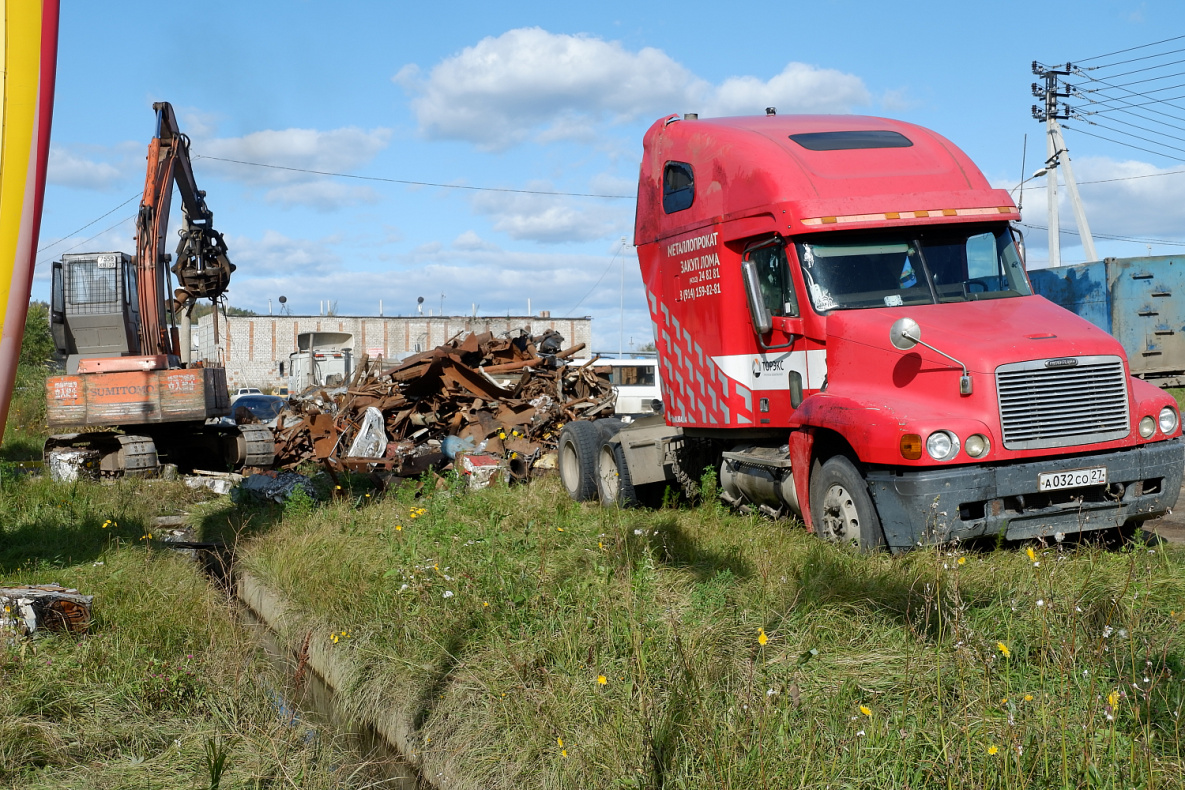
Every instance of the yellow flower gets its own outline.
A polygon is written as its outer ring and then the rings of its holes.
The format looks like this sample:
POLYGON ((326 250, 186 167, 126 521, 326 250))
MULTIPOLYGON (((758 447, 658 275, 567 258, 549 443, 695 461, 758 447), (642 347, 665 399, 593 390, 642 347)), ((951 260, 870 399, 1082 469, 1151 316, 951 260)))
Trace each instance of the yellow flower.
POLYGON ((487 607, 489 606, 488 601, 487 602, 483 602, 483 607, 487 607))
POLYGON ((564 532, 564 529, 561 527, 557 527, 557 531, 560 532, 564 532))
POLYGON ((1006 659, 1010 658, 1011 654, 1009 648, 1002 642, 998 642, 997 647, 999 651, 1006 659))
POLYGON ((1032 547, 1028 547, 1026 550, 1026 553, 1031 562, 1036 560, 1035 552, 1032 547))
POLYGON ((557 742, 558 746, 562 748, 564 746, 563 742, 562 737, 557 737, 557 742))
POLYGON ((599 541, 598 543, 598 547, 599 549, 603 549, 604 547, 604 543, 599 541))
POLYGON ((565 758, 568 756, 566 749, 561 749, 561 756, 565 758))
POLYGON ((864 705, 859 706, 860 713, 867 717, 871 717, 872 713, 871 709, 864 705))
POLYGON ((998 753, 998 747, 995 745, 990 745, 987 749, 988 754, 993 756, 998 753))
POLYGON ((759 629, 758 640, 759 644, 763 646, 767 644, 768 638, 763 629, 763 628, 759 629))
POLYGON ((500 439, 505 440, 507 437, 505 433, 506 432, 499 432, 498 436, 499 438, 500 439))
POLYGON ((395 528, 396 531, 400 531, 402 530, 402 526, 400 525, 396 525, 395 528))
POLYGON ((1119 696, 1117 691, 1113 691, 1108 695, 1107 702, 1112 708, 1116 707, 1119 700, 1119 696))
POLYGON ((1008 700, 1008 698, 1007 697, 1003 697, 1001 700, 1001 704, 1007 704, 1008 700))
POLYGON ((1034 699, 1033 695, 1029 694, 1024 695, 1024 699, 1026 702, 1030 702, 1034 699))
POLYGON ((958 559, 957 564, 960 565, 964 565, 966 562, 966 557, 960 556, 958 559))
POLYGON ((600 685, 607 685, 607 678, 603 675, 599 675, 596 682, 600 685))

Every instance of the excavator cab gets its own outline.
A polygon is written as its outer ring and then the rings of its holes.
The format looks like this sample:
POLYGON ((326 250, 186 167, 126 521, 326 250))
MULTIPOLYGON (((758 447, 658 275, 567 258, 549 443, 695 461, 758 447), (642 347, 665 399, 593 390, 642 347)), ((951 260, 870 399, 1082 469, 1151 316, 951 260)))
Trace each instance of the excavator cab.
POLYGON ((51 330, 57 351, 67 358, 67 374, 77 373, 79 359, 91 357, 119 357, 134 356, 140 353, 139 329, 140 315, 137 294, 136 269, 129 254, 120 252, 68 254, 53 263, 50 312, 51 330))

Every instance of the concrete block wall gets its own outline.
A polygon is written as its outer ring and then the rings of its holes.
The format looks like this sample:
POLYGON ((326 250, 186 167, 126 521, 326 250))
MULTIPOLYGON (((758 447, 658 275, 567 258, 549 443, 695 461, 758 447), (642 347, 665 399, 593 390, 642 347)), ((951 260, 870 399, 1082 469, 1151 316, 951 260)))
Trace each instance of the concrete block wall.
POLYGON ((304 331, 348 332, 353 336, 353 354, 356 362, 365 353, 395 361, 442 344, 460 333, 488 331, 499 337, 522 328, 534 336, 552 328, 565 337, 565 347, 584 342, 586 348, 577 356, 588 357, 591 344, 591 318, 555 318, 544 316, 474 317, 466 316, 397 316, 393 317, 329 316, 236 316, 206 315, 199 320, 194 330, 199 345, 194 358, 222 364, 226 368, 228 384, 232 389, 243 386, 256 386, 266 390, 287 384, 289 354, 296 351, 297 336, 304 331), (218 337, 215 343, 215 319, 218 337))

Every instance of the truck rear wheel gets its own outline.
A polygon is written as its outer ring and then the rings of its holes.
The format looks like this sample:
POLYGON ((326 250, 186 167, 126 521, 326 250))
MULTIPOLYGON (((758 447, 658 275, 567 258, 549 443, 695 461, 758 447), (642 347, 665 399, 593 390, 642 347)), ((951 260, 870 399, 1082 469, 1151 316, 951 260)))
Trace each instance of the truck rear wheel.
POLYGON ((601 448, 598 461, 597 476, 601 503, 605 506, 627 508, 639 506, 639 501, 620 442, 606 442, 601 448))
POLYGON ((815 530, 824 539, 833 542, 850 544, 865 552, 876 551, 885 545, 883 529, 866 481, 847 457, 840 455, 829 459, 813 473, 810 483, 810 509, 815 530))
POLYGON ((600 432, 594 423, 586 421, 574 421, 565 425, 561 432, 559 442, 559 467, 561 480, 572 499, 576 501, 586 501, 594 499, 598 492, 596 475, 597 463, 597 451, 602 441, 600 432))

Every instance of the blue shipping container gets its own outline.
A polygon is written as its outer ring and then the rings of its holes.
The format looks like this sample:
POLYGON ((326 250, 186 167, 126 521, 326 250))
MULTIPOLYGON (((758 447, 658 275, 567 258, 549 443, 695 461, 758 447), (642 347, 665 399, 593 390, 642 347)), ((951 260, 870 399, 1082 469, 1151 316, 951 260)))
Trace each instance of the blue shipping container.
POLYGON ((1100 327, 1120 340, 1128 356, 1131 373, 1161 386, 1185 386, 1185 316, 1181 310, 1185 300, 1185 256, 1159 256, 1131 258, 1108 258, 1102 261, 1045 269, 1030 270, 1028 274, 1035 292, 1100 327))

